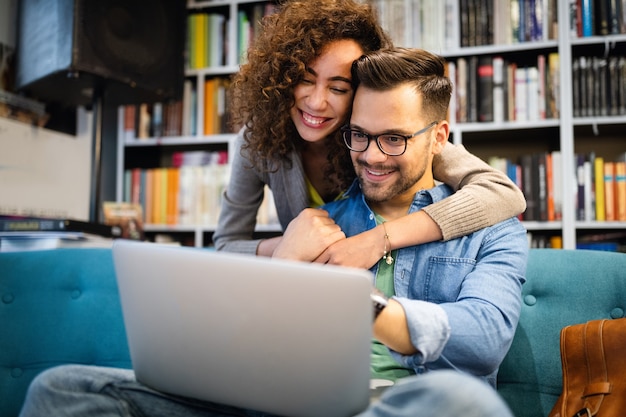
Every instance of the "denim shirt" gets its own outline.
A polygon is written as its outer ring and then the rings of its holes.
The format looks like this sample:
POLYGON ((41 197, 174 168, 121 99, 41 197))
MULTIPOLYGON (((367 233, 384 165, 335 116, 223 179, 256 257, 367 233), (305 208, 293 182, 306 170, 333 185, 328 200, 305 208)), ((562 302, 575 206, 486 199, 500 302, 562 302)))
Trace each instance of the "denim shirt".
MULTIPOLYGON (((521 286, 525 280, 528 246, 526 231, 517 218, 512 218, 466 236, 444 242, 438 241, 399 249, 394 262, 395 299, 401 304, 406 314, 411 340, 419 353, 407 356, 391 351, 392 356, 402 365, 418 373, 445 368, 457 369, 483 378, 495 387, 497 371, 512 342, 519 318, 521 306, 521 286)), ((348 237, 376 227, 375 215, 367 204, 356 180, 346 193, 345 198, 323 206, 348 237)), ((417 192, 408 213, 415 212, 450 195, 453 191, 445 184, 417 192)), ((382 253, 383 241, 380 248, 374 248, 382 253)), ((376 273, 376 264, 371 270, 376 273)))

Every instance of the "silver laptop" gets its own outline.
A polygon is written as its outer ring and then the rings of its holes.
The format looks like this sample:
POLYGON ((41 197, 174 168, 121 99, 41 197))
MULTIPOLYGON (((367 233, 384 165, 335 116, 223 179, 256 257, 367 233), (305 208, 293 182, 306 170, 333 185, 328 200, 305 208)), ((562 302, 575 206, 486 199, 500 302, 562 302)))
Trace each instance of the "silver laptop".
POLYGON ((133 367, 138 380, 148 386, 167 393, 293 417, 347 417, 362 411, 369 403, 369 367, 372 314, 370 295, 372 277, 369 271, 333 266, 293 262, 184 247, 175 247, 150 243, 117 240, 112 249, 133 367))

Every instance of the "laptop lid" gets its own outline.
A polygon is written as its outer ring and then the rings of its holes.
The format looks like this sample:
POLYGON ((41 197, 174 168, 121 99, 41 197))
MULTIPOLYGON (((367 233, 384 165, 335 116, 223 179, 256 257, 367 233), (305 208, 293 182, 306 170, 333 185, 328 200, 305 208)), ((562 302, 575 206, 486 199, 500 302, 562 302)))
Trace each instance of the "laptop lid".
POLYGON ((117 240, 112 248, 131 357, 137 379, 148 386, 167 393, 293 417, 346 417, 362 411, 369 403, 369 368, 372 314, 370 295, 372 276, 369 271, 325 265, 304 263, 184 247, 175 247, 150 243, 117 240))

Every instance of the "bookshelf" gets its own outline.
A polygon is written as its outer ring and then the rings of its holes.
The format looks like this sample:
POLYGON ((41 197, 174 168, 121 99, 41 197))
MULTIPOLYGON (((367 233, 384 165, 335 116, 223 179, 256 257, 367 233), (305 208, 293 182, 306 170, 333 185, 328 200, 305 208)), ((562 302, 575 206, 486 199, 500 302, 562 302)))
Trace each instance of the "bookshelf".
MULTIPOLYGON (((621 26, 604 32, 600 25, 583 34, 583 14, 576 1, 536 0, 531 2, 518 0, 473 2, 468 0, 363 0, 372 4, 378 11, 382 22, 398 45, 423 47, 446 57, 455 87, 450 113, 452 142, 463 145, 469 150, 494 165, 506 160, 512 176, 523 188, 522 172, 533 172, 533 183, 537 172, 546 173, 550 165, 550 186, 547 178, 525 191, 531 205, 549 209, 550 215, 540 211, 523 215, 531 246, 558 245, 568 249, 605 237, 625 243, 626 220, 602 220, 592 211, 596 211, 594 170, 588 171, 598 157, 607 162, 617 161, 626 151, 623 131, 626 126, 626 86, 606 84, 615 78, 626 81, 626 72, 609 72, 601 87, 607 96, 596 96, 594 111, 583 112, 581 103, 582 67, 592 74, 599 74, 610 69, 610 57, 614 57, 615 66, 626 59, 626 22, 620 17, 621 26), (495 84, 499 87, 497 68, 502 68, 503 81, 494 96, 494 78, 469 80, 468 74, 478 74, 480 65, 486 63, 490 73, 496 64, 495 84), (588 163, 586 168, 577 166, 576 155, 581 155, 588 163), (538 166, 522 171, 522 159, 538 166), (588 210, 584 214, 578 206, 579 197, 587 197, 582 207, 588 210), (510 91, 527 92, 524 100, 512 95, 510 91), (550 164, 545 165, 539 155, 549 155, 550 164), (488 102, 479 91, 492 91, 488 102), (613 110, 601 103, 618 102, 613 110), (586 181, 580 189, 578 173, 586 181), (548 195, 555 209, 546 202, 548 195)), ((228 47, 213 57, 213 65, 187 65, 185 91, 194 92, 196 105, 195 118, 181 125, 181 133, 161 137, 125 138, 124 113, 120 108, 118 127, 119 144, 117 174, 117 198, 123 200, 125 195, 124 174, 130 168, 146 168, 170 164, 174 153, 189 151, 227 152, 234 135, 220 128, 211 132, 205 131, 206 118, 222 110, 208 111, 202 104, 211 90, 204 88, 206 81, 226 78, 238 70, 239 58, 250 39, 240 35, 254 30, 254 24, 265 5, 273 2, 238 0, 190 1, 188 5, 189 15, 206 14, 223 23, 225 29, 215 37, 228 39, 228 47)), ((185 236, 187 245, 208 246, 215 223, 146 224, 146 232, 185 236)), ((281 230, 276 224, 258 227, 259 232, 272 233, 281 230)), ((210 62, 211 52, 205 52, 204 62, 210 62)), ((182 108, 194 108, 192 103, 182 108)))
MULTIPOLYGON (((236 134, 227 128, 225 94, 230 76, 238 70, 241 57, 254 36, 257 21, 265 14, 272 12, 272 1, 226 0, 201 1, 187 0, 187 34, 184 91, 181 102, 139 106, 123 106, 118 109, 118 137, 116 195, 118 201, 139 200, 144 203, 144 232, 149 239, 170 238, 185 245, 203 247, 211 245, 211 236, 216 226, 221 194, 229 175, 228 155, 232 154, 231 146, 236 134), (154 188, 157 181, 162 185, 162 192, 146 191, 154 188), (164 199, 170 202, 159 204, 153 202, 164 199), (171 190, 171 182, 177 182, 178 186, 171 190), (176 207, 172 207, 172 200, 176 200, 176 207), (142 184, 135 188, 132 182, 142 184), (168 180, 158 179, 166 176, 168 180)), ((259 218, 258 233, 276 233, 280 231, 280 225, 259 218)))
MULTIPOLYGON (((616 27, 603 29, 601 22, 611 20, 610 7, 604 16, 600 11, 606 2, 591 1, 591 14, 577 6, 582 2, 547 0, 523 1, 513 0, 508 2, 456 0, 414 2, 409 0, 369 0, 378 9, 384 25, 398 44, 425 48, 444 55, 449 63, 449 73, 455 84, 455 93, 450 108, 451 141, 463 145, 472 152, 506 172, 514 179, 521 175, 522 159, 532 164, 531 156, 550 155, 552 175, 548 194, 548 180, 524 191, 530 206, 523 217, 531 245, 542 246, 552 243, 570 249, 599 241, 626 243, 626 219, 603 220, 596 205, 596 186, 593 167, 596 160, 611 162, 625 158, 626 146, 623 133, 626 122, 623 62, 626 57, 626 26, 623 15, 616 16, 616 27), (507 63, 526 70, 526 82, 544 82, 520 89, 513 69, 507 63), (549 200, 562 209, 550 216, 529 211, 531 206, 547 209, 549 200), (500 79, 495 57, 504 61, 502 88, 494 89, 500 79), (485 60, 491 64, 488 71, 481 71, 480 66, 485 60), (525 101, 511 92, 526 91, 525 101), (586 163, 579 167, 577 155, 586 163), (492 76, 481 79, 480 73, 492 76)), ((525 171, 536 173, 544 171, 546 164, 525 171)), ((602 184, 598 184, 598 196, 602 196, 602 184)), ((616 197, 626 204, 626 196, 616 197)))

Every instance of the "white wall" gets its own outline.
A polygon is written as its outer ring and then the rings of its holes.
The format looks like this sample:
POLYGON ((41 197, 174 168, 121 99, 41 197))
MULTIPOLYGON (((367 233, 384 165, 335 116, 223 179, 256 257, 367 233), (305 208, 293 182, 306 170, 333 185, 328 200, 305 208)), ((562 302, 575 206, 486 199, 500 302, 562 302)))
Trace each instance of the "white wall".
POLYGON ((91 118, 79 111, 79 129, 77 137, 49 130, 37 128, 11 119, 0 118, 0 214, 17 214, 58 217, 67 217, 84 220, 89 219, 89 206, 91 178, 91 118))
MULTIPOLYGON (((92 137, 91 116, 83 111, 78 112, 77 136, 73 136, 46 129, 42 129, 10 119, 0 117, 0 214, 21 214, 66 217, 84 220, 89 218, 89 206, 91 179, 92 137)), ((16 7, 18 0, 0 0, 0 42, 15 47, 16 41, 17 12, 16 7)))

